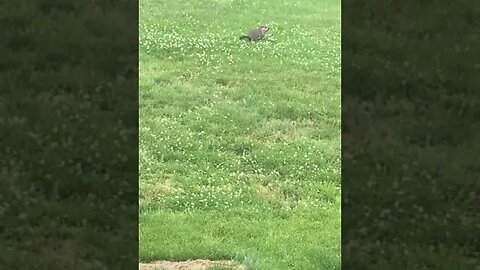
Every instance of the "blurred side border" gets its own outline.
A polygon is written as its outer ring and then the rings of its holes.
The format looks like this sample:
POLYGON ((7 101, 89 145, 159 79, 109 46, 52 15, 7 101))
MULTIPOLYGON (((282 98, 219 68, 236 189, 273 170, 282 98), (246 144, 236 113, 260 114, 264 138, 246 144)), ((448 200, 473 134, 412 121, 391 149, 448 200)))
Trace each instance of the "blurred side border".
POLYGON ((342 3, 342 197, 342 269, 479 269, 480 214, 478 207, 480 200, 479 164, 480 142, 479 138, 480 122, 479 90, 480 52, 479 26, 480 3, 472 1, 384 1, 352 0, 342 3))
POLYGON ((138 262, 138 0, 67 1, 63 0, 0 1, 0 4, 0 107, 0 241, 0 269, 137 269, 138 262))

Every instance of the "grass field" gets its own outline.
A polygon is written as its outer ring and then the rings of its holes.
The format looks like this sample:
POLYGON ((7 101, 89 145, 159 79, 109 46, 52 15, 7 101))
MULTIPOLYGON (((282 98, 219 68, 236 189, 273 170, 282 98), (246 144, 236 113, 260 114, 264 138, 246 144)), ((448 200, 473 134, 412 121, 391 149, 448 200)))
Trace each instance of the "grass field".
POLYGON ((310 0, 294 1, 267 0, 235 1, 192 1, 140 0, 140 260, 234 259, 254 269, 270 270, 301 269, 340 269, 340 109, 340 1, 331 0, 323 1, 310 0), (252 44, 240 41, 238 37, 259 23, 272 27, 268 41, 252 44))

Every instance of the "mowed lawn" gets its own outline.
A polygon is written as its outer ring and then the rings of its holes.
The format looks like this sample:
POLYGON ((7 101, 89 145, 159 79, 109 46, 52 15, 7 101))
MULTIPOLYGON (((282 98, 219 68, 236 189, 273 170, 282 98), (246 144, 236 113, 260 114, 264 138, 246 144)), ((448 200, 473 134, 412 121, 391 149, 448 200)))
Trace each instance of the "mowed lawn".
POLYGON ((140 0, 140 245, 140 260, 146 262, 153 260, 233 259, 259 270, 305 270, 340 269, 341 212, 340 171, 340 116, 341 112, 340 67, 340 0, 301 0, 297 1, 265 0, 212 0, 192 1, 140 0), (252 44, 239 40, 239 36, 260 23, 271 27, 268 41, 252 44))

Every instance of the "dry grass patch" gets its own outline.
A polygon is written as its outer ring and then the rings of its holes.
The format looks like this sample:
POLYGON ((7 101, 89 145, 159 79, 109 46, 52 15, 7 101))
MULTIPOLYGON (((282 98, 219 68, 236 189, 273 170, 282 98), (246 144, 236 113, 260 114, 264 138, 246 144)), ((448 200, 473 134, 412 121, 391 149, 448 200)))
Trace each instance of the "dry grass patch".
POLYGON ((299 140, 307 136, 308 136, 310 130, 315 129, 315 124, 313 121, 309 120, 294 121, 278 119, 271 119, 266 121, 255 131, 253 136, 261 141, 269 141, 273 142, 284 141, 292 141, 299 140))
POLYGON ((182 261, 178 262, 170 261, 156 261, 148 263, 139 263, 139 270, 206 270, 218 268, 218 269, 222 268, 236 270, 247 270, 249 269, 245 266, 233 261, 225 261, 197 260, 191 260, 187 261, 182 261))
POLYGON ((182 192, 182 188, 178 187, 174 180, 170 177, 166 176, 161 176, 163 177, 159 177, 158 182, 146 183, 140 186, 140 191, 139 196, 141 204, 146 203, 152 202, 151 199, 153 198, 158 199, 163 197, 167 194, 170 194, 182 192))

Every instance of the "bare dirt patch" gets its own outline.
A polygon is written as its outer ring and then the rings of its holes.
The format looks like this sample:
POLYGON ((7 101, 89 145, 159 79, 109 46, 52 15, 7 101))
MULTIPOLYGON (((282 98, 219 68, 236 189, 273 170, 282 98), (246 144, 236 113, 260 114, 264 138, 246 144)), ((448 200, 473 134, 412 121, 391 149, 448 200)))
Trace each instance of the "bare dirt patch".
POLYGON ((199 260, 191 260, 187 261, 182 261, 178 262, 168 261, 156 261, 148 263, 139 263, 139 270, 207 270, 212 267, 222 267, 229 268, 233 270, 247 270, 249 269, 245 266, 232 261, 221 261, 199 260))

